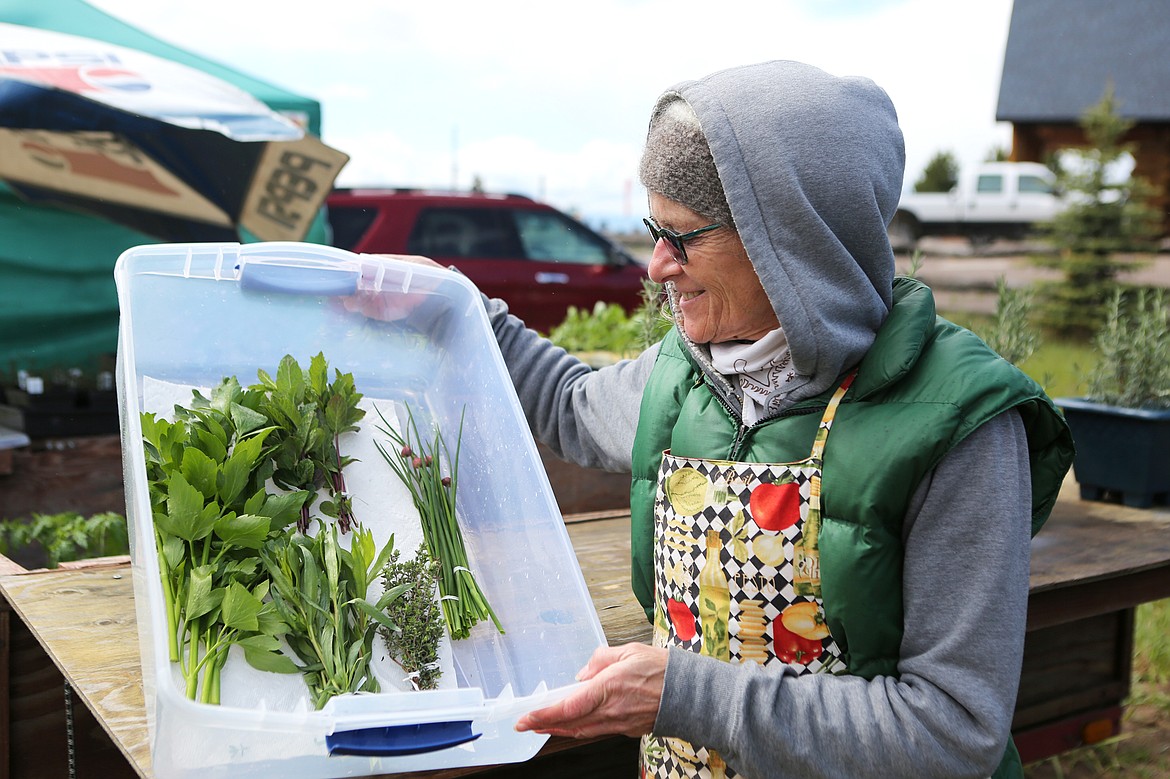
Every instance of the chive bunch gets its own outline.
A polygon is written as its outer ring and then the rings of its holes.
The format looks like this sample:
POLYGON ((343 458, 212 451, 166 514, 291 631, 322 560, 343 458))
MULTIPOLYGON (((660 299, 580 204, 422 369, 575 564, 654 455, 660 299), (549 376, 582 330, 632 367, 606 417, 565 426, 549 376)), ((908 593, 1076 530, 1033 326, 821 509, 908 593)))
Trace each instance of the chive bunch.
POLYGON ((459 452, 462 433, 462 418, 453 458, 438 428, 429 442, 423 440, 408 404, 405 436, 399 433, 379 411, 383 424, 378 428, 394 445, 392 452, 376 443, 380 453, 411 493, 413 504, 419 513, 425 542, 431 558, 440 566, 439 585, 441 606, 449 634, 453 640, 466 638, 475 624, 489 617, 500 632, 505 632, 470 569, 463 537, 456 516, 459 452))

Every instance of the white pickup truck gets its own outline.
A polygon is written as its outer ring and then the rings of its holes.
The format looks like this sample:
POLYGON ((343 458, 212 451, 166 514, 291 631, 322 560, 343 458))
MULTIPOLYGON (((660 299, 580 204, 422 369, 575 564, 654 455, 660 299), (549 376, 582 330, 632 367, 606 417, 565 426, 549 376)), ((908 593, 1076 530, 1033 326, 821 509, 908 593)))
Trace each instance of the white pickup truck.
POLYGON ((999 237, 1023 238, 1038 223, 1050 220, 1064 207, 1061 198, 1054 191, 1055 175, 1041 163, 1023 162, 988 162, 963 177, 949 193, 908 192, 903 195, 889 229, 890 238, 895 248, 912 248, 920 237, 930 235, 965 235, 974 242, 983 242, 999 237))

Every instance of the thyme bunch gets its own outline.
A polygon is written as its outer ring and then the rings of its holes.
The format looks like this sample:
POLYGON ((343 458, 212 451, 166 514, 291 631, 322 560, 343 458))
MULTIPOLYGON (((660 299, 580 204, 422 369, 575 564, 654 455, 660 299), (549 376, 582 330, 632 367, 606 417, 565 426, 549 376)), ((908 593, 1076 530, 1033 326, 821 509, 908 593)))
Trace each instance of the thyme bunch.
POLYGON ((386 609, 387 616, 397 627, 393 629, 382 627, 378 630, 385 641, 391 657, 410 675, 412 683, 417 690, 436 689, 441 673, 438 654, 439 643, 443 635, 443 614, 433 594, 441 571, 438 562, 431 558, 423 542, 419 547, 413 559, 400 562, 398 550, 394 550, 382 571, 382 577, 386 592, 406 586, 402 595, 390 603, 386 609))

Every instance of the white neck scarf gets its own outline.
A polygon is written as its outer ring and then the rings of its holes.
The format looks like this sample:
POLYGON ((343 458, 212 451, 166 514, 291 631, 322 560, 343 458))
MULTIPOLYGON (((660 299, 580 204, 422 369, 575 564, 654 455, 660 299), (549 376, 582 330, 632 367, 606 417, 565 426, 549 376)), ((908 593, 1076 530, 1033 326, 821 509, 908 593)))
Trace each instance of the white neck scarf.
POLYGON ((779 411, 787 394, 807 381, 806 377, 798 376, 791 366, 791 356, 783 329, 777 328, 755 342, 710 343, 710 350, 713 367, 722 374, 737 378, 742 395, 742 417, 745 424, 750 425, 769 414, 779 411))

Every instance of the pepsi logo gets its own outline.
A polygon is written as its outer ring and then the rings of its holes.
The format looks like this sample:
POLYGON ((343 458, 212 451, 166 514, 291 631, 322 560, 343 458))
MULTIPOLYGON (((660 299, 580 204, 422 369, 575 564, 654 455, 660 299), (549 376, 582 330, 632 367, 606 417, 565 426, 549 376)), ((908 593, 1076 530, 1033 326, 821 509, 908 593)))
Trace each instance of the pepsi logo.
POLYGON ((79 75, 89 89, 100 91, 125 92, 142 92, 149 91, 152 87, 151 83, 140 74, 133 71, 116 68, 97 66, 90 66, 79 69, 79 75))

